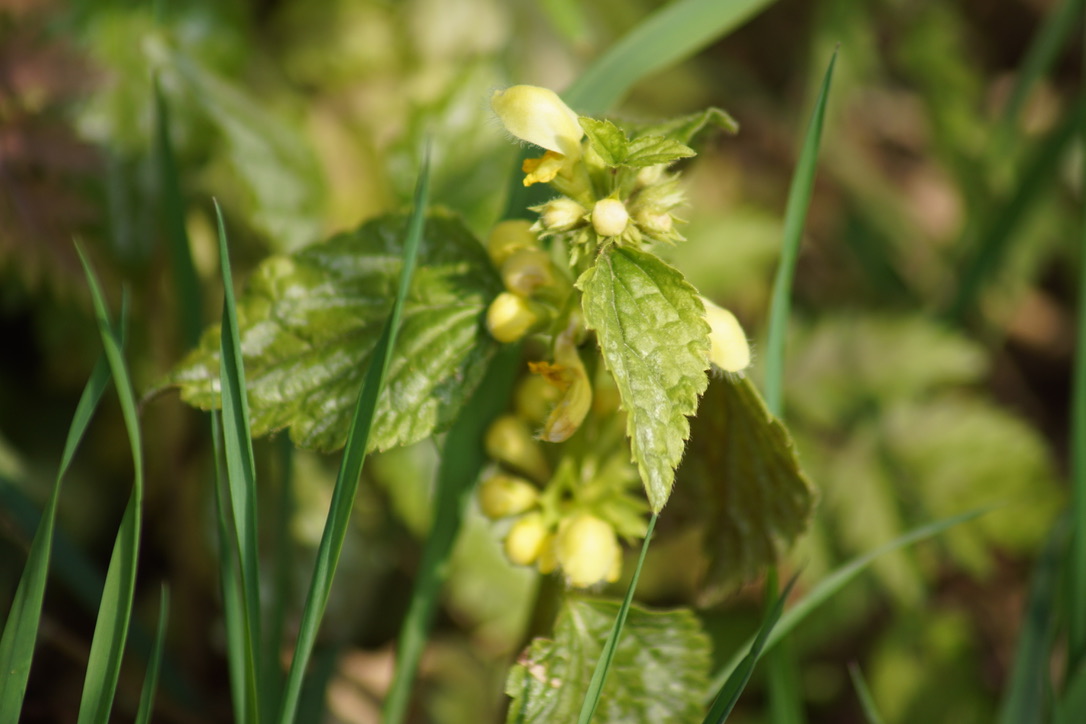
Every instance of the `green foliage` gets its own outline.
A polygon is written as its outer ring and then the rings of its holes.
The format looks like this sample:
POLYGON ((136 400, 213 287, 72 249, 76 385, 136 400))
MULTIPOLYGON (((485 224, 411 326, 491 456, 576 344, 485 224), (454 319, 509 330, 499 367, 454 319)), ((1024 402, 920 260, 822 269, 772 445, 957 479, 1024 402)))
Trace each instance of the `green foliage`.
POLYGON ((704 308, 695 291, 677 271, 653 255, 636 249, 612 246, 604 250, 595 264, 576 283, 584 293, 583 308, 586 324, 596 331, 605 362, 615 379, 628 417, 627 432, 653 512, 659 512, 666 504, 690 428, 686 417, 696 411, 698 397, 707 387, 708 325, 703 319, 704 308))
MULTIPOLYGON (((709 643, 696 617, 689 611, 652 612, 632 605, 597 711, 596 722, 644 722, 696 722, 701 720, 701 697, 706 685, 704 677, 709 658, 709 643)), ((510 672, 505 691, 513 698, 507 722, 534 723, 574 721, 593 670, 620 604, 610 601, 569 598, 563 603, 551 639, 536 639, 521 655, 510 672)))
POLYGON ((670 163, 677 160, 694 156, 694 151, 678 141, 659 135, 641 135, 631 141, 620 128, 610 121, 582 117, 578 120, 588 136, 591 146, 609 166, 619 166, 643 167, 670 163))
MULTIPOLYGON (((386 216, 289 256, 272 256, 259 267, 238 299, 238 313, 254 435, 262 435, 290 426, 292 438, 299 446, 329 451, 342 447, 358 390, 392 302, 392 294, 401 266, 404 218, 386 216)), ((451 216, 430 217, 420 245, 420 268, 412 282, 404 312, 404 325, 380 400, 369 449, 382 449, 414 442, 447 428, 477 384, 495 345, 480 324, 480 317, 498 289, 497 278, 479 243, 451 216)), ((207 410, 219 406, 217 328, 206 331, 200 344, 164 382, 180 386, 184 400, 207 410)))
POLYGON ((702 584, 709 599, 718 599, 738 583, 755 577, 782 554, 806 528, 816 499, 811 485, 801 469, 790 435, 781 422, 769 413, 749 378, 728 376, 711 380, 692 423, 686 459, 677 471, 674 501, 678 514, 700 526, 708 567, 702 584))

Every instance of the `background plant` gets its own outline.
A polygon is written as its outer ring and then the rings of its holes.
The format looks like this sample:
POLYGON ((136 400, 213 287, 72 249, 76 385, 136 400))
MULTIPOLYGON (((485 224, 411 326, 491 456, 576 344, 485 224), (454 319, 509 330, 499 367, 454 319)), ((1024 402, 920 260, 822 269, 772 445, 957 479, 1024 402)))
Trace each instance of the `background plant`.
MULTIPOLYGON (((691 222, 671 259, 700 290, 735 310, 752 334, 763 330, 781 215, 800 133, 832 43, 842 43, 815 196, 798 272, 784 410, 824 501, 810 540, 796 558, 806 563, 801 590, 836 564, 929 519, 995 501, 1011 504, 926 546, 880 559, 874 577, 858 583, 793 634, 809 717, 840 721, 859 712, 844 665, 858 659, 884 718, 989 717, 1007 684, 1028 567, 1065 496, 1055 482, 1069 446, 1065 413, 1070 362, 1081 187, 1071 151, 1077 120, 1074 90, 1073 2, 1043 8, 1013 2, 998 17, 969 5, 826 2, 795 8, 782 1, 699 57, 635 87, 620 116, 655 119, 713 105, 728 108, 743 125, 739 137, 713 139, 687 171, 691 222)), ((133 289, 127 355, 137 390, 145 390, 188 349, 185 302, 168 250, 148 67, 159 68, 204 310, 219 306, 211 195, 222 201, 239 279, 269 252, 289 250, 410 202, 424 132, 433 133, 432 200, 461 212, 477 237, 499 213, 513 150, 485 119, 488 90, 521 80, 563 88, 585 60, 633 25, 648 8, 600 3, 584 11, 482 3, 449 15, 443 4, 329 4, 318 13, 300 4, 189 4, 182 10, 116 2, 4 10, 7 139, 3 227, 6 348, 4 377, 5 505, 16 548, 31 539, 17 500, 45 500, 75 399, 100 346, 69 239, 82 236, 116 310, 120 279, 133 289)), ((136 589, 137 620, 151 630, 162 579, 171 581, 172 611, 160 715, 184 719, 189 700, 228 718, 222 653, 206 623, 218 617, 207 423, 163 397, 142 406, 147 481, 142 566, 136 589)), ((385 661, 427 528, 434 450, 422 447, 370 459, 315 660, 381 695, 365 664, 385 661)), ((520 647, 531 580, 504 567, 492 535, 470 517, 456 547, 418 703, 423 717, 463 721, 498 708, 507 655, 520 647)), ((64 705, 81 684, 96 592, 87 571, 103 571, 132 478, 117 407, 107 398, 60 499, 60 528, 92 562, 56 543, 57 580, 48 589, 45 618, 61 632, 40 642, 30 689, 32 706, 64 705)), ((289 530, 300 552, 282 555, 284 581, 305 579, 334 471, 325 457, 286 452, 280 438, 255 445, 265 502, 291 490, 295 501, 288 528, 267 505, 260 530, 289 530)), ((715 601, 675 559, 697 559, 696 539, 664 534, 683 527, 678 504, 663 517, 638 589, 641 600, 656 604, 715 601)), ((755 628, 759 595, 743 593, 702 612, 721 661, 755 628)), ((121 703, 132 711, 140 678, 121 677, 121 703)), ((12 554, 4 580, 13 589, 23 558, 12 554)), ((762 703, 755 692, 735 714, 756 717, 762 703)), ((287 618, 301 606, 298 593, 281 597, 287 618)))

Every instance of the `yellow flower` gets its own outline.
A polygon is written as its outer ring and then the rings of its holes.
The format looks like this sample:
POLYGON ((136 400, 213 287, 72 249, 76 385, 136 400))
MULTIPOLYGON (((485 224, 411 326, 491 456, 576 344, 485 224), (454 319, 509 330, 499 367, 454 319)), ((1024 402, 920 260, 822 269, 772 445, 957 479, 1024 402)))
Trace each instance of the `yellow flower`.
POLYGON ((540 316, 530 301, 518 295, 508 292, 502 292, 493 301, 487 311, 487 327, 493 337, 500 342, 505 343, 514 342, 522 338, 532 330, 540 320, 540 316))
POLYGON ((480 508, 488 518, 497 519, 526 512, 536 505, 539 497, 537 488, 525 479, 500 473, 487 479, 480 485, 478 493, 480 508))
POLYGON ((503 90, 495 91, 491 100, 491 106, 507 130, 518 138, 545 149, 543 156, 524 160, 522 168, 526 175, 523 182, 525 186, 553 181, 561 174, 567 174, 582 156, 581 141, 585 134, 579 123, 577 114, 568 107, 554 91, 536 86, 519 85, 503 90))
POLYGON ((617 580, 621 565, 621 552, 614 529, 610 524, 590 514, 581 513, 562 521, 556 543, 557 558, 570 585, 579 588, 586 588, 608 580, 617 580))
POLYGON ((539 436, 541 440, 555 443, 565 441, 575 433, 582 423, 592 403, 592 389, 583 363, 572 339, 572 330, 566 330, 555 339, 555 363, 543 362, 529 362, 530 371, 542 376, 547 382, 562 391, 562 396, 551 411, 539 436))
POLYGON ((491 100, 492 107, 507 130, 516 137, 563 156, 575 158, 581 155, 580 141, 585 134, 579 123, 577 114, 568 107, 554 91, 537 86, 517 85, 504 90, 495 91, 491 100))
POLYGON ((510 530, 504 542, 504 549, 509 560, 518 565, 530 565, 535 562, 543 551, 547 542, 548 532, 540 513, 530 513, 517 520, 510 530))
POLYGON ((750 348, 745 334, 734 314, 701 297, 706 312, 705 317, 711 328, 709 337, 711 346, 709 359, 712 364, 725 371, 736 373, 741 372, 749 366, 751 361, 750 348))

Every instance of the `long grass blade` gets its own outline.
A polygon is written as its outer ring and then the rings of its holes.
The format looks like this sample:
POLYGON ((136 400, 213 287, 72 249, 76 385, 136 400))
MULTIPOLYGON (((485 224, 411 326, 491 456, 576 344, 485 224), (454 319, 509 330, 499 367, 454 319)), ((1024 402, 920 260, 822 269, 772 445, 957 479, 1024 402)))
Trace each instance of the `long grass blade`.
POLYGON ((1056 176, 1055 169, 1076 132, 1086 125, 1086 99, 1080 99, 1061 124, 1037 143, 1026 163, 1013 193, 986 218, 978 235, 974 250, 959 276, 961 280, 946 315, 953 321, 960 322, 966 318, 985 284, 995 277, 1015 231, 1056 176))
POLYGON ((1004 109, 1004 126, 1012 131, 1030 91, 1049 70, 1064 47, 1075 27, 1075 20, 1084 5, 1084 0, 1066 0, 1047 14, 1041 28, 1035 35, 1017 72, 1014 84, 1004 109))
MULTIPOLYGON (((976 518, 989 511, 991 507, 985 507, 933 522, 917 528, 843 565, 824 578, 816 585, 794 606, 783 614, 778 624, 770 634, 764 649, 769 651, 780 639, 788 634, 816 608, 828 600, 867 568, 880 556, 934 536, 954 526, 976 518)), ((718 690, 741 662, 743 646, 721 669, 714 677, 710 690, 718 690)))
MULTIPOLYGON (((45 509, 38 522, 25 567, 0 637, 0 683, 0 721, 17 721, 25 695, 52 557, 56 516, 62 484, 77 449, 111 379, 108 359, 104 352, 96 363, 78 402, 68 433, 54 485, 45 509)), ((122 301, 119 327, 116 331, 123 349, 128 298, 126 293, 122 301)))
POLYGON ((582 113, 590 115, 606 111, 627 93, 632 86, 646 77, 690 56, 743 23, 771 4, 775 0, 676 0, 654 12, 599 57, 563 95, 567 103, 582 113))
POLYGON ((1012 672, 1006 686, 998 720, 999 724, 1040 724, 1044 723, 1049 686, 1048 663, 1054 626, 1059 577, 1067 544, 1069 516, 1064 516, 1053 528, 1035 566, 1024 618, 1019 636, 1012 672))
POLYGON ((749 680, 759 658, 781 616, 785 602, 798 578, 798 572, 789 582, 773 604, 769 607, 758 632, 751 644, 747 653, 721 685, 712 687, 718 691, 709 712, 704 720, 704 724, 722 724, 730 714, 749 680))
POLYGON ((854 663, 849 665, 849 674, 855 689, 868 724, 883 724, 883 720, 879 712, 876 704, 864 677, 858 665, 854 663))
POLYGON ((396 298, 387 323, 376 346, 356 404, 345 447, 304 608, 297 642, 287 679, 283 701, 280 710, 280 721, 286 724, 294 720, 305 671, 315 643, 318 627, 326 607, 349 523, 354 500, 366 454, 369 436, 379 395, 394 348, 403 308, 416 264, 418 250, 424 227, 429 191, 429 150, 425 154, 414 196, 414 209, 406 230, 403 265, 396 298))
POLYGON ((224 301, 222 314, 220 368, 223 439, 231 515, 232 540, 237 547, 241 583, 246 685, 249 721, 258 722, 262 719, 259 704, 260 680, 263 659, 261 648, 259 560, 255 466, 249 423, 250 419, 241 350, 239 328, 224 221, 220 208, 216 202, 221 270, 224 286, 224 301))
POLYGON ((202 319, 200 287, 191 253, 184 215, 184 204, 179 181, 179 176, 171 138, 169 109, 156 74, 153 82, 154 104, 156 125, 155 130, 155 152, 156 170, 161 191, 161 213, 167 236, 170 255, 170 268, 173 274, 179 326, 183 336, 183 342, 190 348, 198 343, 202 326, 202 319))
POLYGON ((119 528, 110 562, 91 646, 78 719, 79 724, 108 721, 112 706, 131 619, 142 521, 143 465, 141 435, 137 417, 134 391, 123 358, 119 341, 110 325, 105 301, 97 278, 82 249, 77 246, 92 295, 99 332, 118 395, 132 454, 134 473, 133 491, 119 528))
MULTIPOLYGON (((1077 336, 1072 398, 1071 427, 1072 518, 1073 524, 1070 559, 1070 579, 1068 583, 1069 636, 1067 670, 1069 674, 1086 669, 1086 203, 1081 203, 1083 216, 1079 234, 1079 274, 1077 336)), ((1086 113, 1079 113, 1078 133, 1081 147, 1086 147, 1086 113)), ((1086 164, 1080 164, 1080 194, 1086 193, 1086 164)), ((1086 89, 1079 89, 1079 110, 1086 109, 1086 89)), ((1086 73, 1086 52, 1081 62, 1086 73)))
POLYGON ((229 512, 230 508, 225 476, 225 454, 223 450, 221 412, 215 409, 211 413, 211 429, 214 451, 214 487, 219 561, 218 566, 224 614, 227 661, 235 722, 248 722, 253 708, 250 691, 246 685, 246 644, 242 588, 236 545, 231 544, 235 538, 230 523, 229 512))
POLYGON ((432 527, 426 540, 410 603, 398 640, 393 680, 383 706, 384 724, 397 724, 403 721, 410 699, 411 689, 437 605, 449 558, 460 529, 464 511, 470 498, 474 484, 487 460, 482 444, 486 429, 505 407, 520 364, 520 346, 505 346, 488 369, 485 384, 479 388, 447 434, 443 446, 434 500, 432 527))
POLYGON ((650 519, 637 564, 635 568, 625 597, 617 615, 610 633, 597 662, 578 718, 578 724, 589 724, 596 710, 628 614, 657 520, 658 514, 654 512, 650 519))
POLYGON ((160 597, 160 607, 157 631, 152 651, 149 660, 136 718, 137 724, 146 724, 150 722, 163 654, 165 639, 169 618, 169 589, 167 585, 163 584, 160 597))
POLYGON ((804 142, 790 187, 784 220, 782 252, 774 283, 769 318, 768 335, 765 354, 766 363, 764 391, 767 408, 771 414, 781 417, 783 404, 782 398, 784 351, 793 279, 806 216, 812 196, 819 148, 828 96, 837 54, 835 50, 825 73, 818 98, 807 129, 804 142))

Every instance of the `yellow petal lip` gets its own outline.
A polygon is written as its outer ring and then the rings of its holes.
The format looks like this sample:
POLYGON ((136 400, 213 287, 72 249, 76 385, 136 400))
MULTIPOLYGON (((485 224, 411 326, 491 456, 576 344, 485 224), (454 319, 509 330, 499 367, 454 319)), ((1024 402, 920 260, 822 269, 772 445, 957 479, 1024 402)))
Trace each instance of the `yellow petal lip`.
POLYGON ((517 85, 506 89, 495 91, 491 99, 491 106, 507 130, 516 137, 545 149, 571 157, 580 157, 580 141, 584 134, 575 112, 567 106, 555 92, 549 89, 531 85, 517 85))
POLYGON ((727 372, 738 373, 749 367, 751 362, 750 347, 745 334, 736 317, 729 311, 702 297, 706 312, 706 320, 710 326, 710 350, 709 361, 717 367, 727 372))

